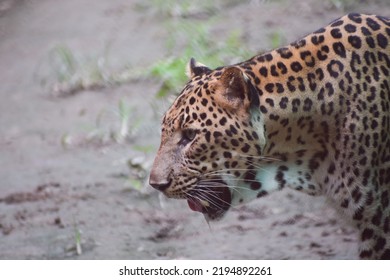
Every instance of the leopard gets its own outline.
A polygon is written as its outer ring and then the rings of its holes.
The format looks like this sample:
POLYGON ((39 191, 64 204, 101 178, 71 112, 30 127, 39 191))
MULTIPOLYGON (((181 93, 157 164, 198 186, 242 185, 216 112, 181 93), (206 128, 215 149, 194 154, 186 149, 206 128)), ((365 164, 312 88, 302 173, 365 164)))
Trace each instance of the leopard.
POLYGON ((358 259, 390 259, 390 18, 378 15, 350 13, 292 43, 254 56, 246 61, 212 69, 192 58, 187 65, 188 82, 162 117, 161 130, 161 142, 149 174, 149 184, 170 198, 185 199, 190 209, 202 213, 208 221, 219 220, 232 208, 282 189, 288 188, 313 196, 324 196, 331 205, 357 229, 359 254, 358 259))

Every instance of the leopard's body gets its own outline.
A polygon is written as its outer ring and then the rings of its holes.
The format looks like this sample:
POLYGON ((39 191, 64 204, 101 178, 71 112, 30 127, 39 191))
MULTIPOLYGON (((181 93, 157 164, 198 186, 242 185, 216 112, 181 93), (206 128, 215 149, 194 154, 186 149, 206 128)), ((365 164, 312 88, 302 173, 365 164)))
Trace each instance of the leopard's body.
POLYGON ((287 46, 254 57, 241 63, 212 70, 191 60, 189 67, 190 80, 163 118, 161 144, 151 172, 150 184, 170 197, 185 198, 193 210, 203 212, 207 219, 218 219, 233 205, 288 187, 313 195, 324 195, 353 222, 360 232, 360 257, 390 259, 390 19, 373 15, 349 14, 287 46))

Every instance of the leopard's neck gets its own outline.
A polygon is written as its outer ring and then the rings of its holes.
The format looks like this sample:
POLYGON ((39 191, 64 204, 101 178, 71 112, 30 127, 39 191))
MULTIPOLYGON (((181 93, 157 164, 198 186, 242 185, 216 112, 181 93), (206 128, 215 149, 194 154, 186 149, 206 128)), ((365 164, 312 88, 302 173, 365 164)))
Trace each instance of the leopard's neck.
POLYGON ((287 185, 314 195, 322 193, 322 188, 319 178, 323 179, 323 175, 330 163, 334 159, 342 132, 343 118, 348 108, 342 95, 336 90, 344 85, 348 76, 336 62, 328 71, 326 65, 332 64, 334 53, 320 44, 316 45, 312 42, 321 41, 313 34, 314 39, 301 40, 287 47, 282 48, 255 57, 239 65, 257 88, 260 99, 260 113, 264 122, 265 145, 262 154, 265 158, 278 159, 274 161, 261 162, 261 168, 256 175, 256 179, 268 186, 268 190, 279 189, 287 185), (314 58, 311 53, 318 54, 314 58))
POLYGON ((260 99, 260 111, 263 116, 267 144, 264 151, 265 156, 275 156, 275 154, 289 154, 299 152, 303 150, 312 150, 316 152, 327 149, 324 143, 331 143, 339 137, 341 124, 347 109, 344 98, 336 90, 348 83, 343 79, 348 79, 348 73, 344 73, 343 68, 336 62, 332 63, 335 53, 327 47, 320 44, 321 38, 316 35, 311 35, 311 38, 305 38, 285 47, 255 57, 238 65, 247 75, 258 90, 260 99), (321 121, 317 121, 319 115, 321 115, 321 121), (329 64, 334 65, 326 70, 329 64))

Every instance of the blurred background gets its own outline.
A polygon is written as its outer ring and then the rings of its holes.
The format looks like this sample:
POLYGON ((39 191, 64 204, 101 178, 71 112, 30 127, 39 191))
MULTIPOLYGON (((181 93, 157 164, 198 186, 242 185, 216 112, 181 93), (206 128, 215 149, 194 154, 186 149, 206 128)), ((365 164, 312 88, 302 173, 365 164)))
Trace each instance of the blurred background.
POLYGON ((136 0, 0 0, 0 259, 347 259, 356 257, 356 233, 346 225, 341 223, 322 198, 312 198, 287 190, 232 210, 223 221, 208 226, 201 214, 192 212, 185 201, 167 200, 147 185, 147 177, 159 142, 160 118, 186 81, 185 66, 191 56, 212 68, 245 60, 256 54, 293 42, 348 12, 374 13, 390 17, 389 0, 242 0, 191 1, 155 0, 146 1, 136 0))

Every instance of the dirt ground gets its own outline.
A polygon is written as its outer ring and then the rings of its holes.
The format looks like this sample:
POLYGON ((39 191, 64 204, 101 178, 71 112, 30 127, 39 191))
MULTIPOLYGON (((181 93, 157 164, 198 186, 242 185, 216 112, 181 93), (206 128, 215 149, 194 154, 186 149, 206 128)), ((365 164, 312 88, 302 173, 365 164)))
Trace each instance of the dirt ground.
MULTIPOLYGON (((95 56, 109 50, 109 68, 119 69, 125 65, 135 67, 151 64, 166 55, 165 39, 168 31, 162 23, 163 17, 153 8, 139 8, 139 1, 70 0, 66 1, 42 0, 0 0, 0 243, 0 259, 354 259, 357 255, 357 239, 355 231, 340 221, 323 199, 309 197, 287 189, 233 210, 221 221, 208 226, 201 214, 190 211, 185 201, 168 200, 146 185, 138 191, 126 178, 135 170, 129 169, 128 160, 138 161, 149 166, 159 142, 159 117, 168 103, 156 101, 154 96, 160 85, 155 79, 141 79, 116 86, 84 90, 68 96, 61 96, 50 91, 42 83, 42 73, 48 73, 47 56, 56 45, 65 44, 80 54, 95 56), (95 131, 97 118, 104 133, 117 126, 116 110, 120 99, 134 107, 134 118, 141 118, 142 122, 132 140, 121 143, 114 141, 97 141, 89 135, 95 131), (140 145, 154 147, 152 152, 142 152, 140 145), (161 112, 155 112, 156 102, 161 112)), ((218 12, 220 17, 213 28, 216 40, 234 28, 244 34, 242 43, 253 51, 270 48, 269 36, 276 30, 289 42, 299 38, 349 11, 379 14, 390 17, 390 6, 387 0, 377 1, 318 0, 290 1, 253 0, 249 1, 227 1, 218 12), (347 7, 339 7, 339 3, 349 3, 347 7)))

